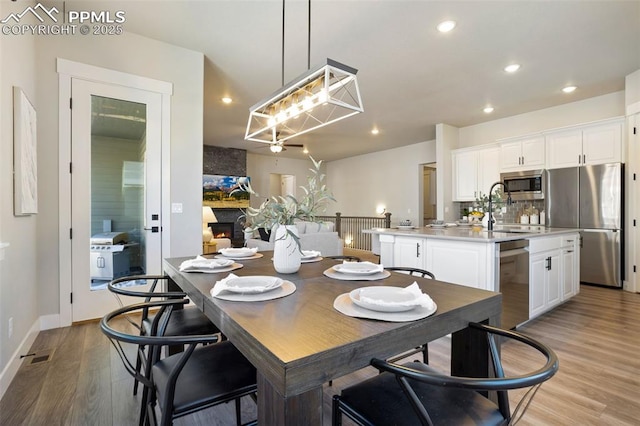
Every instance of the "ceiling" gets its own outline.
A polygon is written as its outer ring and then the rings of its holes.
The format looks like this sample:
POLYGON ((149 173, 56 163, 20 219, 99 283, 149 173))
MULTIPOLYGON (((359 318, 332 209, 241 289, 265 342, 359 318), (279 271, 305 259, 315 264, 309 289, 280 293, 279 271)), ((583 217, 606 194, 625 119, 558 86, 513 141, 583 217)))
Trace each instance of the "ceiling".
MULTIPOLYGON (((291 144, 305 144, 316 159, 333 160, 435 139, 435 124, 442 123, 462 127, 623 90, 625 76, 640 69, 640 1, 497 1, 311 0, 311 68, 330 58, 356 68, 364 106, 364 113, 290 140, 291 144), (456 20, 458 26, 449 34, 438 33, 435 25, 446 19, 456 20), (521 69, 512 75, 502 69, 511 63, 521 64, 521 69), (568 95, 560 90, 566 85, 576 85, 579 89, 568 95), (482 112, 486 104, 496 108, 490 115, 482 112), (369 133, 374 126, 381 132, 377 135, 369 133)), ((282 0, 240 1, 236 0, 180 1, 139 0, 135 1, 91 1, 91 10, 125 10, 124 30, 204 53, 205 57, 204 84, 204 144, 244 149, 261 154, 305 158, 300 148, 290 148, 279 154, 272 154, 264 144, 243 141, 250 107, 282 86, 282 0), (230 106, 221 102, 223 95, 234 99, 230 106)), ((287 83, 307 70, 307 0, 286 0, 284 79, 287 83)), ((69 10, 87 1, 66 1, 69 10)))

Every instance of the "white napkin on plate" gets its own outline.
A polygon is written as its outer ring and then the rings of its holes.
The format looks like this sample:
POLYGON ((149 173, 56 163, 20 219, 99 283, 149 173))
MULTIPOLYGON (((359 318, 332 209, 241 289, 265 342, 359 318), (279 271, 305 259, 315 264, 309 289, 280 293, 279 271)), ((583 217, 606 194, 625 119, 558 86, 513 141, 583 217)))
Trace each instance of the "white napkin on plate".
POLYGON ((221 249, 219 250, 221 254, 226 255, 232 256, 236 256, 240 255, 249 257, 249 255, 255 255, 258 251, 257 247, 251 248, 247 247, 244 247, 240 248, 227 248, 221 249))
MULTIPOLYGON (((229 280, 238 278, 240 278, 231 272, 228 276, 216 282, 216 283, 210 292, 213 298, 221 292, 225 290, 231 289, 236 287, 229 284, 229 280)), ((276 288, 282 285, 282 280, 276 277, 272 277, 265 285, 253 287, 242 287, 243 292, 249 293, 260 292, 266 291, 271 288, 276 288)))
POLYGON ((230 279, 237 278, 237 275, 230 273, 228 276, 216 282, 216 283, 210 292, 212 296, 213 297, 214 297, 224 290, 228 288, 227 281, 230 279))
POLYGON ((403 289, 416 297, 412 300, 404 301, 397 301, 391 302, 379 299, 372 298, 361 295, 359 297, 361 302, 382 306, 420 306, 431 310, 435 305, 430 296, 422 292, 416 281, 414 283, 403 289))
POLYGON ((179 269, 182 272, 187 272, 195 270, 212 270, 232 265, 233 261, 226 259, 208 259, 198 255, 195 259, 189 259, 182 262, 179 269))
POLYGON ((377 272, 383 272, 385 267, 381 264, 376 264, 368 261, 360 262, 352 262, 344 260, 341 267, 342 270, 348 270, 350 269, 354 271, 361 271, 364 269, 377 272), (367 266, 364 268, 361 266, 367 266))
POLYGON ((301 250, 302 254, 301 258, 304 259, 310 259, 315 258, 321 256, 321 252, 320 251, 310 250, 301 250))

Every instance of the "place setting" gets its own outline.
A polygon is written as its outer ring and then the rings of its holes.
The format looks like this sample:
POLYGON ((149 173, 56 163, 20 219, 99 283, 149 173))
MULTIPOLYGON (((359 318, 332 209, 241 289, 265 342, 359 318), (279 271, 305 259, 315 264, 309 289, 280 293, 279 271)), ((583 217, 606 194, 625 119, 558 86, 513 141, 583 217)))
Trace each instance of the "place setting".
POLYGON ((246 260, 250 260, 257 259, 263 257, 263 254, 259 253, 257 248, 241 247, 239 248, 228 248, 220 249, 219 252, 220 254, 215 257, 221 259, 246 260))
POLYGON ((263 276, 259 275, 251 276, 240 276, 230 273, 227 277, 218 281, 210 291, 211 297, 229 301, 235 301, 250 302, 271 300, 287 296, 296 291, 296 287, 294 283, 274 276, 263 276))
POLYGON ((221 259, 215 258, 211 259, 198 255, 196 258, 183 261, 179 268, 180 272, 211 273, 216 273, 229 272, 243 267, 243 265, 235 262, 233 259, 221 259))
POLYGON ((323 260, 323 258, 320 251, 312 250, 301 250, 301 263, 309 263, 318 262, 322 260, 323 260))
POLYGON ((342 263, 335 265, 330 268, 325 270, 323 274, 328 277, 340 280, 355 281, 370 281, 383 279, 388 277, 391 275, 389 271, 384 270, 383 265, 370 262, 352 262, 346 261, 342 263))
POLYGON ((427 317, 436 312, 437 306, 430 296, 422 292, 419 285, 415 282, 407 287, 381 286, 372 286, 357 288, 348 293, 344 293, 338 296, 334 301, 333 307, 340 312, 348 316, 394 322, 400 322, 413 321, 427 317))

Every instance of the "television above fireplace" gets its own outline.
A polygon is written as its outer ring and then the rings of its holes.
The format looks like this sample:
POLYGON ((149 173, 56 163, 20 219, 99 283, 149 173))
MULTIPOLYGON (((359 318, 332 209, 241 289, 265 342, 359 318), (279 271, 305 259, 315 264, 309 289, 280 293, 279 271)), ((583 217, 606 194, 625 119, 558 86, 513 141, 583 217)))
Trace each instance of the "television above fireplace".
POLYGON ((202 181, 203 193, 203 205, 218 209, 229 208, 247 208, 250 204, 250 194, 245 191, 238 191, 232 194, 231 192, 239 188, 241 183, 249 182, 249 177, 239 176, 209 175, 205 174, 202 181))

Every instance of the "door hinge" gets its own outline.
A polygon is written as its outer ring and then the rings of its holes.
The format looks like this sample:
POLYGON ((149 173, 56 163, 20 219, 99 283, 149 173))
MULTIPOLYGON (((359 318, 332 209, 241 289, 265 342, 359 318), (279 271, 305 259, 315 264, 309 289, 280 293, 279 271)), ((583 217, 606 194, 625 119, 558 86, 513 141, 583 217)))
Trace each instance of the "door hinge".
POLYGON ((636 225, 636 221, 634 218, 633 223, 634 228, 636 225))
POLYGON ((70 98, 69 101, 69 108, 72 109, 72 98, 70 98))
POLYGON ((70 239, 74 238, 72 236, 72 228, 70 228, 69 233, 69 237, 70 239))
POLYGON ((633 129, 633 134, 635 135, 637 130, 635 126, 633 129))
POLYGON ((70 303, 73 304, 73 294, 71 291, 70 296, 70 303))
POLYGON ((633 179, 635 182, 636 178, 636 173, 633 173, 633 179))
POLYGON ((634 265, 633 267, 633 271, 635 274, 636 270, 636 265, 634 265))
POLYGON ((72 162, 70 162, 69 165, 69 173, 72 174, 72 162))

